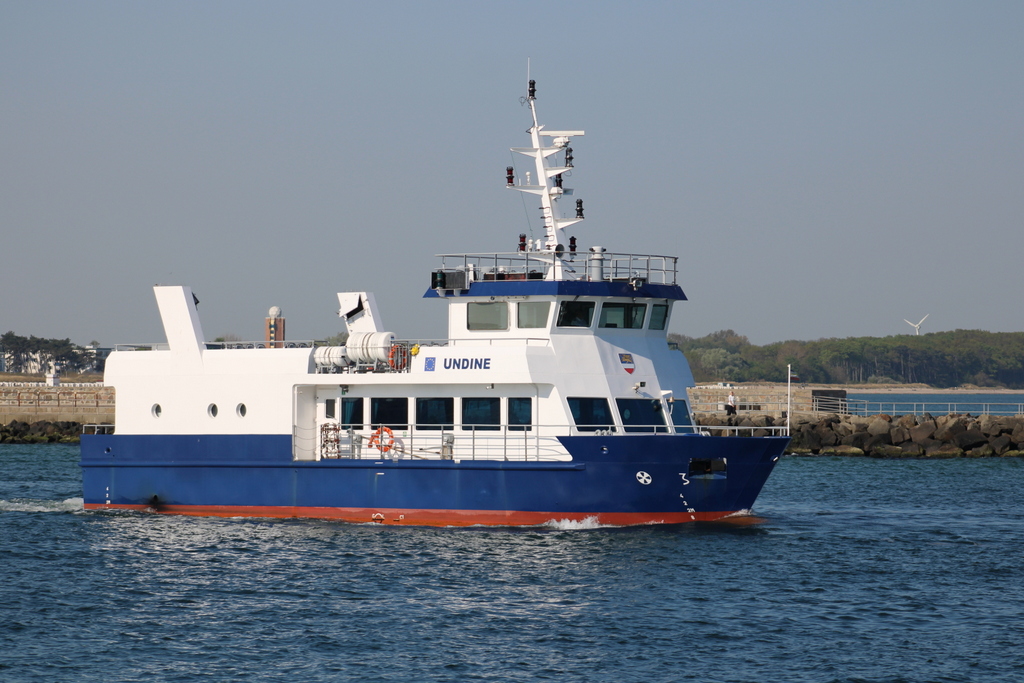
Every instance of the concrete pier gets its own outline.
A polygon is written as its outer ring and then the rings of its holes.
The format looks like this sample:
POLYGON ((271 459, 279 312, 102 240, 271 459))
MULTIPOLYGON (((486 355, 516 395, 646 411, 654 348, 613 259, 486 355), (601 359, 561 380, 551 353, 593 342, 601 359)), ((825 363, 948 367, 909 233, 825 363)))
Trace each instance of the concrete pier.
POLYGON ((63 422, 77 422, 85 424, 114 423, 114 389, 110 387, 82 385, 72 386, 15 386, 0 386, 0 424, 8 424, 16 420, 31 423, 40 421, 63 422))

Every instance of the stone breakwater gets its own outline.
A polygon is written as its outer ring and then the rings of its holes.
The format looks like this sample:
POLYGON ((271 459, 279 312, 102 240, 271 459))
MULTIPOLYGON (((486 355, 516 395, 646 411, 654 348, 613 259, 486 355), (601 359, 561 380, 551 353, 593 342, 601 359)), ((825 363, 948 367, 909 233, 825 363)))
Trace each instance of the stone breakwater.
POLYGON ((27 422, 16 420, 8 424, 0 424, 0 443, 11 444, 62 443, 79 443, 82 430, 82 424, 77 422, 63 421, 53 422, 47 421, 27 422))
MULTIPOLYGON (((928 414, 895 416, 884 415, 862 416, 828 414, 819 416, 794 415, 791 427, 792 441, 786 453, 797 455, 837 455, 885 458, 909 458, 1006 457, 1024 456, 1024 416, 991 416, 949 415, 934 417, 928 414)), ((724 418, 716 415, 697 416, 697 424, 704 426, 734 426, 751 428, 754 436, 768 434, 770 427, 785 426, 785 419, 766 416, 724 418)))

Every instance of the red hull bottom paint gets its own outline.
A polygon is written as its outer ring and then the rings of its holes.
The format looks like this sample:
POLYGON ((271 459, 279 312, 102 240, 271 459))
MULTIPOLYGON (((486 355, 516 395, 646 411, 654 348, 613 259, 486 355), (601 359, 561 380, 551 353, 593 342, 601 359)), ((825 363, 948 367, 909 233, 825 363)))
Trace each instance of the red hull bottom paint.
POLYGON ((568 522, 618 526, 673 524, 722 520, 740 524, 746 519, 761 520, 744 516, 728 517, 736 512, 608 513, 566 513, 519 511, 467 510, 430 510, 373 508, 268 507, 258 506, 195 506, 161 505, 156 508, 144 505, 84 504, 86 510, 131 510, 164 514, 225 517, 294 518, 327 519, 355 523, 373 523, 415 526, 537 526, 549 523, 568 522))

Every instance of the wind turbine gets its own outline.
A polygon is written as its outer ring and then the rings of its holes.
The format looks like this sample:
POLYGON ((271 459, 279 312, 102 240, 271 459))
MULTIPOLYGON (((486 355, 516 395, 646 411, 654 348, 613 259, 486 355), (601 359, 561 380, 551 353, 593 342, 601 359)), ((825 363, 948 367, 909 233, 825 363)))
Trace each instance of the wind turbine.
POLYGON ((920 327, 924 320, 931 314, 928 314, 922 318, 916 325, 908 320, 904 319, 905 322, 914 328, 917 335, 921 334, 920 333, 920 327))

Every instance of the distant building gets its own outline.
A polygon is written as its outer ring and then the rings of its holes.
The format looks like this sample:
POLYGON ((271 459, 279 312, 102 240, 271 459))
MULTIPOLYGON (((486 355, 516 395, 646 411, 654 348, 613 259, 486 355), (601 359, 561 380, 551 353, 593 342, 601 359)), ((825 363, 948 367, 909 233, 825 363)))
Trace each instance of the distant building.
POLYGON ((265 339, 271 347, 278 348, 283 348, 285 337, 285 319, 280 308, 274 305, 269 311, 265 326, 266 335, 265 339))

